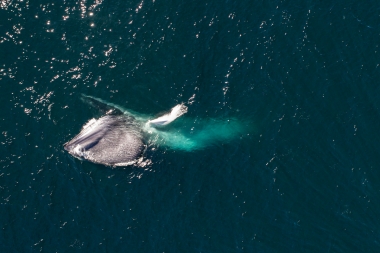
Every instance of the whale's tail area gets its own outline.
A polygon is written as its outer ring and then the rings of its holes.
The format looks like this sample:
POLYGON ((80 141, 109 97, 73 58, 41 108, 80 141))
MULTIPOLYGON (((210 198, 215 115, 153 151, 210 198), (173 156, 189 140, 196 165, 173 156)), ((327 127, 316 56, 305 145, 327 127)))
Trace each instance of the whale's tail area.
POLYGON ((172 108, 170 113, 168 113, 162 116, 152 120, 148 120, 150 121, 146 122, 152 126, 157 127, 164 126, 169 124, 179 117, 186 113, 188 109, 187 106, 186 106, 182 103, 183 104, 179 104, 172 108))

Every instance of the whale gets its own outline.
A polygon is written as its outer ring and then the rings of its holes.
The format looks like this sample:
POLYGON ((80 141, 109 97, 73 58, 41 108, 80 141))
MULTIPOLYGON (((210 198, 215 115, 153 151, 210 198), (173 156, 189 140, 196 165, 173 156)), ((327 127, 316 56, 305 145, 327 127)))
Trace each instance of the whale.
POLYGON ((98 98, 86 95, 81 96, 82 101, 98 110, 101 116, 97 118, 92 118, 85 124, 77 135, 63 145, 64 149, 72 156, 81 160, 86 160, 98 164, 115 167, 120 166, 138 165, 144 159, 144 154, 148 147, 153 147, 152 150, 156 150, 156 147, 165 147, 170 149, 191 152, 209 147, 215 145, 224 144, 234 139, 239 136, 246 134, 246 125, 234 118, 212 118, 202 119, 198 118, 180 117, 188 112, 188 106, 184 103, 178 104, 165 113, 158 117, 138 113, 98 98))
MULTIPOLYGON (((83 160, 87 160, 94 163, 110 166, 126 166, 136 163, 146 148, 146 144, 144 140, 144 133, 141 121, 135 118, 132 114, 123 112, 119 107, 90 96, 83 95, 82 100, 104 112, 104 115, 97 119, 93 118, 85 124, 79 134, 69 141, 64 144, 64 148, 68 153, 77 158, 83 160)), ((187 112, 187 106, 180 104, 172 108, 170 112, 156 119, 147 121, 145 129, 148 127, 161 127, 167 125, 187 112)))

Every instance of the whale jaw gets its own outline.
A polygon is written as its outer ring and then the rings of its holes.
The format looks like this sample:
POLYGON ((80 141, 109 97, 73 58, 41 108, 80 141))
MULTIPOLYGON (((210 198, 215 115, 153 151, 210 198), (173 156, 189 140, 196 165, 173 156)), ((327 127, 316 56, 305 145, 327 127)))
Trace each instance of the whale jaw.
POLYGON ((125 166, 135 163, 141 155, 145 146, 142 139, 142 135, 139 126, 137 125, 132 117, 125 116, 106 115, 96 120, 92 118, 83 128, 81 132, 71 140, 64 144, 64 149, 77 158, 87 160, 96 163, 111 166, 125 166))

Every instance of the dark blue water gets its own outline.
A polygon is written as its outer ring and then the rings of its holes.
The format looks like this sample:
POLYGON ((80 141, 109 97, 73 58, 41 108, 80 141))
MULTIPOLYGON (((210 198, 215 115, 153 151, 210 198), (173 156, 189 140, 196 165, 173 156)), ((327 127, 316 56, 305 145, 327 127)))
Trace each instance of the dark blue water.
POLYGON ((52 2, 3 0, 0 4, 0 88, 1 96, 0 127, 0 252, 378 252, 380 247, 380 151, 378 147, 380 122, 380 76, 379 72, 380 8, 378 1, 232 1, 92 0, 52 2), (75 136, 89 119, 100 116, 98 111, 80 100, 81 94, 93 96, 142 114, 157 115, 179 103, 188 102, 189 110, 183 117, 181 126, 187 129, 220 129, 212 123, 233 120, 243 126, 227 138, 206 139, 208 143, 197 150, 183 150, 150 141, 144 156, 146 165, 114 168, 75 159, 63 149, 63 144, 75 136))

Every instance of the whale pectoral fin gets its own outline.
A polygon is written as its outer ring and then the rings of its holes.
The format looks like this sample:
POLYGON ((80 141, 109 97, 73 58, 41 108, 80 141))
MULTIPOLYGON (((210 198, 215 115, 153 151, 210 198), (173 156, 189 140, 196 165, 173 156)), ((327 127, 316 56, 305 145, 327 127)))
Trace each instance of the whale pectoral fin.
POLYGON ((182 103, 183 104, 179 104, 172 108, 170 113, 168 113, 158 118, 148 121, 148 125, 149 124, 153 126, 159 126, 157 127, 168 125, 179 117, 186 113, 188 109, 187 106, 182 103))

